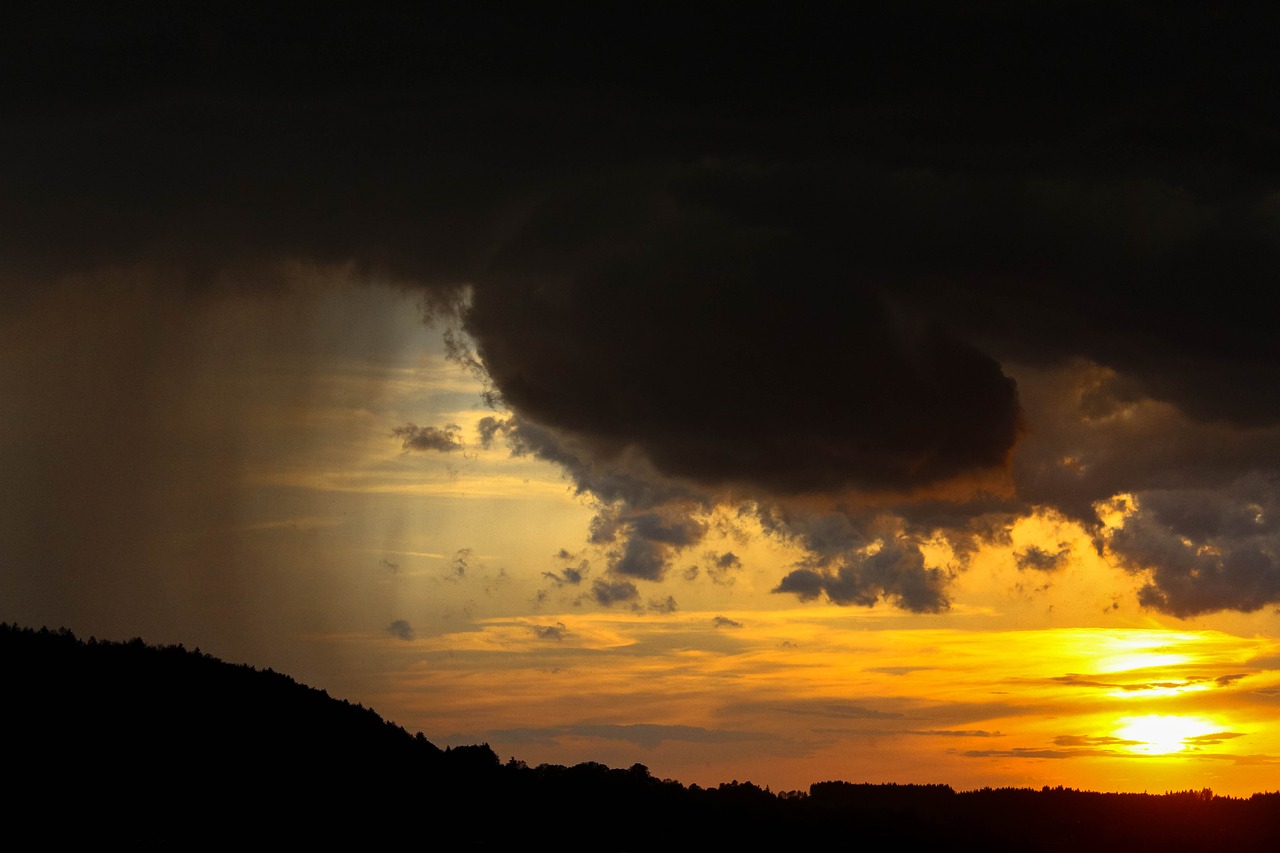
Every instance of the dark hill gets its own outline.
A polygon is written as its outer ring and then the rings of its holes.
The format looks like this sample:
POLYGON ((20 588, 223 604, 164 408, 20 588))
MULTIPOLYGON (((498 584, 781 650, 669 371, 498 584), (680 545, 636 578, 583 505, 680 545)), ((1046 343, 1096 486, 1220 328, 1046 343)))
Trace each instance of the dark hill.
POLYGON ((270 843, 362 846, 393 841, 428 849, 678 850, 739 848, 750 850, 833 843, 855 850, 1044 851, 1272 851, 1280 848, 1280 793, 1233 800, 1204 791, 1151 795, 1105 794, 1064 789, 989 789, 959 793, 944 785, 871 785, 822 781, 804 792, 779 793, 737 781, 706 789, 654 778, 642 764, 622 771, 591 762, 575 766, 502 764, 487 745, 442 750, 360 706, 333 698, 278 673, 234 665, 178 647, 79 640, 70 633, 0 625, 5 770, 4 837, 28 847, 117 840, 185 850, 270 843))
POLYGON ((181 647, 151 647, 136 639, 125 643, 81 641, 68 632, 35 631, 0 625, 0 662, 6 697, 3 716, 7 778, 22 780, 6 810, 24 828, 52 840, 69 837, 167 838, 186 841, 251 834, 334 837, 368 832, 371 815, 424 807, 444 781, 497 770, 497 758, 487 747, 447 751, 386 721, 369 709, 333 698, 281 674, 228 663, 181 647))

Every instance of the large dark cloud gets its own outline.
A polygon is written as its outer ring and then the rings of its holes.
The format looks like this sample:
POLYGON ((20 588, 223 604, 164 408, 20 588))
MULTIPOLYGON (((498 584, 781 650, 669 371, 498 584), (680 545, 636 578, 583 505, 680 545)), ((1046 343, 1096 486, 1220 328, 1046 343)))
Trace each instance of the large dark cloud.
MULTIPOLYGON (((643 188, 609 186, 572 199, 572 210, 539 209, 474 290, 464 324, 504 401, 532 421, 576 435, 599 456, 636 448, 663 475, 692 480, 703 486, 760 488, 772 494, 925 484, 1002 464, 1018 433, 1015 387, 996 362, 927 319, 891 310, 848 245, 848 234, 828 241, 831 220, 849 228, 838 194, 783 178, 776 181, 729 174, 711 197, 699 197, 698 177, 638 176, 643 188), (780 194, 781 210, 752 211, 741 200, 780 194)), ((717 165, 691 168, 716 180, 717 165)))
MULTIPOLYGON (((510 411, 484 424, 481 436, 554 461, 601 504, 593 541, 607 551, 612 581, 594 579, 599 602, 632 601, 706 534, 705 511, 722 502, 744 503, 809 554, 778 589, 860 605, 885 600, 919 611, 945 608, 948 567, 926 565, 920 543, 943 530, 961 555, 1009 514, 1044 505, 1096 525, 1095 503, 1128 491, 1143 509, 1109 540, 1114 555, 1152 575, 1144 603, 1180 615, 1280 601, 1269 535, 1194 526, 1176 505, 1232 499, 1243 477, 1274 473, 1280 412, 1280 340, 1273 333, 1280 254, 1273 11, 1239 5, 1034 3, 1023 6, 906 2, 851 13, 837 7, 650 15, 606 6, 577 18, 445 4, 428 12, 358 13, 322 4, 302 19, 244 4, 142 15, 40 13, 1 32, 0 266, 11 306, 58 279, 145 267, 189 288, 270 286, 282 261, 344 265, 367 278, 419 285, 492 382, 492 401, 510 411), (1187 556, 1177 536, 1209 549, 1187 556)), ((452 433, 425 428, 400 435, 409 445, 449 450, 452 433)))

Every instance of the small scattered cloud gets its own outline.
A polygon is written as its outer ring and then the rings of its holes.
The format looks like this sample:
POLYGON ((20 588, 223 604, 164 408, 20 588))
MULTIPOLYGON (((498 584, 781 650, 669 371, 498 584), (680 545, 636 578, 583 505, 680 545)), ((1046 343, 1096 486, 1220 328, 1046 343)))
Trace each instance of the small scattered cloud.
POLYGON ((666 599, 655 599, 650 601, 648 605, 648 610, 652 612, 667 614, 676 612, 679 609, 677 603, 673 596, 667 596, 666 599))
POLYGON ((875 672, 897 676, 903 676, 913 672, 935 669, 937 667, 919 666, 886 666, 884 667, 872 667, 867 669, 868 672, 875 672))
POLYGON ((402 447, 405 452, 415 451, 420 452, 434 451, 439 452, 450 452, 463 449, 464 445, 459 437, 460 427, 455 424, 449 424, 442 428, 429 426, 419 427, 412 423, 393 429, 391 435, 402 440, 402 447))
POLYGON ((491 416, 486 416, 479 421, 477 428, 480 446, 486 450, 492 447, 498 435, 511 433, 512 427, 512 420, 499 418, 491 416))
POLYGON ((1232 732, 1218 732, 1216 733, 1209 733, 1202 735, 1188 737, 1184 739, 1184 743, 1191 747, 1195 747, 1217 745, 1229 740, 1244 736, 1244 733, 1232 732))
POLYGON ((617 603, 633 602, 639 598, 639 593, 634 583, 625 580, 619 581, 610 581, 603 579, 597 579, 592 583, 591 596, 597 603, 606 606, 611 606, 617 603))
MULTIPOLYGON (((542 573, 542 577, 556 587, 568 586, 579 586, 590 572, 590 564, 588 560, 582 559, 574 566, 567 566, 558 572, 546 571, 542 573)), ((576 555, 570 553, 562 549, 557 555, 558 559, 568 561, 577 559, 576 555)))
POLYGON ((710 552, 707 556, 710 562, 707 568, 707 575, 714 583, 727 586, 733 584, 734 580, 733 574, 742 568, 742 560, 732 552, 726 552, 718 555, 710 552))
POLYGON ((1138 756, 1112 750, 1092 748, 1055 748, 1017 748, 1005 750, 968 750, 959 754, 965 757, 976 758, 1003 758, 1040 760, 1045 759, 1062 760, 1076 758, 1105 756, 1110 757, 1138 757, 1138 756))
POLYGON ((903 718, 902 713, 882 711, 850 703, 840 703, 813 708, 781 708, 775 709, 783 713, 809 716, 832 717, 851 719, 878 719, 885 720, 903 718))
POLYGON ((539 639, 551 641, 562 641, 566 632, 566 627, 562 622, 555 625, 549 626, 536 625, 530 626, 532 631, 539 639))
POLYGON ((1026 550, 1014 555, 1016 565, 1019 570, 1036 570, 1044 572, 1056 571, 1064 567, 1067 563, 1071 553, 1069 547, 1064 547, 1057 551, 1051 552, 1036 546, 1030 546, 1026 550))
POLYGON ((465 577, 469 568, 473 553, 472 548, 463 548, 456 551, 451 560, 448 573, 445 579, 454 580, 459 580, 465 577))
POLYGON ((740 628, 744 627, 743 623, 733 619, 719 615, 713 618, 712 623, 715 628, 740 628))
MULTIPOLYGON (((530 727, 491 731, 475 735, 471 743, 478 740, 508 743, 531 743, 556 746, 561 738, 593 738, 626 742, 648 748, 655 748, 668 741, 711 744, 761 741, 776 738, 773 734, 741 731, 708 729, 693 726, 649 724, 614 725, 603 724, 584 724, 535 728, 530 727)), ((455 735, 447 740, 461 739, 465 743, 465 736, 455 735)))
POLYGON ((398 619, 390 623, 386 629, 391 636, 404 641, 409 641, 415 638, 414 631, 408 620, 398 619))
POLYGON ((809 553, 772 591, 793 594, 803 601, 824 598, 840 606, 872 606, 881 601, 918 613, 938 613, 948 610, 951 604, 946 592, 952 571, 930 563, 923 549, 923 539, 907 530, 903 520, 886 516, 864 524, 839 513, 800 513, 781 517, 760 517, 765 529, 788 534, 809 553))
MULTIPOLYGON (((962 753, 965 757, 992 758, 1062 759, 1097 757, 1140 759, 1146 758, 1142 752, 1134 752, 1129 748, 1142 745, 1142 741, 1111 736, 1061 735, 1054 738, 1054 748, 1017 748, 1006 750, 975 750, 962 753)), ((1195 750, 1200 747, 1217 745, 1244 735, 1236 732, 1220 732, 1185 738, 1183 742, 1187 750, 1195 750)), ((1273 763, 1274 759, 1266 756, 1241 756, 1196 752, 1197 757, 1234 761, 1238 763, 1273 763)))
MULTIPOLYGON (((608 547, 608 570, 615 575, 654 581, 663 579, 680 553, 701 541, 708 532, 708 523, 704 518, 707 507, 702 503, 665 494, 627 497, 633 489, 649 490, 635 481, 622 464, 610 468, 610 473, 593 469, 602 479, 589 484, 579 483, 579 491, 593 491, 599 500, 596 515, 590 524, 590 543, 608 547)), ((546 437, 522 423, 521 435, 529 432, 531 441, 542 440, 546 437)), ((562 448, 548 446, 540 456, 550 451, 556 459, 562 448)))
POLYGON ((1210 686, 1224 687, 1245 676, 1239 674, 1213 678, 1195 676, 1174 680, 1125 682, 1101 680, 1093 676, 1071 673, 1066 675, 1054 677, 1050 680, 1056 683, 1075 686, 1132 692, 1184 689, 1191 686, 1210 686))
POLYGON ((1095 747, 1128 746, 1138 745, 1141 741, 1110 736, 1066 735, 1054 737, 1054 744, 1058 746, 1075 747, 1095 747))
POLYGON ((598 536, 618 536, 625 539, 621 549, 611 559, 610 570, 621 575, 648 580, 661 580, 669 567, 672 553, 700 542, 707 532, 707 524, 677 509, 633 513, 614 519, 598 528, 598 536))

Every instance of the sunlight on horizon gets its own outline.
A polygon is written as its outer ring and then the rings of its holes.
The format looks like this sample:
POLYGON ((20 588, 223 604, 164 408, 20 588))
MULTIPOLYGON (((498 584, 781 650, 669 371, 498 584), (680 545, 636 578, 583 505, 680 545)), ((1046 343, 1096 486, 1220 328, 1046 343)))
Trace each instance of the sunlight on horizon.
POLYGON ((466 715, 466 728, 448 730, 447 744, 482 741, 531 763, 594 760, 623 765, 640 760, 662 776, 715 785, 727 767, 750 767, 754 782, 790 789, 828 778, 907 782, 946 782, 955 786, 1063 784, 1097 790, 1142 790, 1184 786, 1244 794, 1267 787, 1265 755, 1276 750, 1266 699, 1276 642, 1215 631, 1063 628, 997 631, 918 626, 911 616, 863 613, 830 605, 763 612, 747 610, 605 613, 559 611, 535 617, 490 619, 459 633, 380 643, 409 660, 431 661, 430 667, 406 667, 396 689, 398 702, 414 705, 425 729, 438 732, 466 715), (503 683, 502 694, 478 698, 465 686, 480 676, 503 683), (649 740, 643 750, 634 743, 638 725, 649 740), (1245 733, 1234 718, 1254 721, 1245 733))
POLYGON ((1224 733, 1221 725, 1205 717, 1150 714, 1146 716, 1117 718, 1114 736, 1123 741, 1122 745, 1127 751, 1139 754, 1169 756, 1190 752, 1215 734, 1235 736, 1234 733, 1224 733))
MULTIPOLYGON (((898 608, 890 588, 869 608, 778 593, 779 581, 807 559, 803 541, 779 535, 745 504, 721 503, 690 516, 706 535, 670 555, 670 565, 654 579, 616 573, 620 543, 592 541, 590 530, 600 506, 553 463, 480 436, 483 384, 447 359, 444 345, 403 295, 352 288, 315 294, 282 348, 268 297, 226 301, 183 327, 199 343, 188 386, 227 404, 170 408, 173 417, 234 438, 191 457, 226 490, 211 522, 202 502, 161 501, 164 537, 148 556, 175 567, 159 621, 138 627, 125 619, 135 607, 65 617, 81 633, 195 644, 229 659, 270 667, 359 703, 441 744, 490 743, 501 755, 531 762, 645 764, 658 775, 710 786, 736 776, 785 790, 825 779, 988 785, 1058 785, 1135 790, 1179 785, 1245 793, 1267 787, 1280 746, 1276 725, 1280 656, 1273 610, 1210 614, 1183 621, 1140 607, 1138 593, 1149 577, 1115 564, 1081 522, 1048 508, 1035 508, 967 550, 939 532, 919 538, 921 566, 945 574, 947 602, 941 613, 898 608), (415 451, 394 431, 407 425, 458 427, 451 451, 415 451), (183 526, 199 518, 199 548, 183 526), (229 340, 237 343, 229 366, 220 360, 229 340), (224 632, 219 607, 237 616, 224 632), (612 582, 629 596, 610 597, 612 582)), ((1134 499, 1119 495, 1104 507, 1106 521, 1119 524, 1134 499)), ((867 555, 901 531, 874 529, 879 539, 850 540, 867 555)), ((108 602, 116 588, 92 587, 108 602)))

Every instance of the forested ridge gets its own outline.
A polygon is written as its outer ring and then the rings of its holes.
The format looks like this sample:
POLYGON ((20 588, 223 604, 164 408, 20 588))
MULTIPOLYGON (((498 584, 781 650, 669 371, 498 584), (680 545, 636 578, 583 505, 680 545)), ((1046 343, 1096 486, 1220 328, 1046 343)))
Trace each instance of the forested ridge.
POLYGON ((947 850, 1271 851, 1280 843, 1280 792, 1231 799, 1206 790, 1146 794, 1101 793, 1063 788, 955 790, 946 784, 878 785, 831 781, 813 783, 808 790, 778 792, 737 780, 706 788, 654 777, 643 764, 620 770, 596 763, 529 766, 515 757, 504 763, 486 744, 445 749, 380 717, 375 711, 331 696, 277 672, 236 665, 181 647, 79 639, 68 631, 0 625, 0 664, 5 686, 6 837, 31 841, 120 840, 198 848, 254 839, 364 843, 395 840, 454 849, 504 849, 541 839, 562 850, 688 849, 734 845, 752 849, 833 839, 853 850, 909 849, 914 845, 945 844, 947 850))

